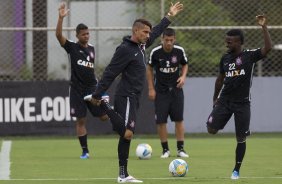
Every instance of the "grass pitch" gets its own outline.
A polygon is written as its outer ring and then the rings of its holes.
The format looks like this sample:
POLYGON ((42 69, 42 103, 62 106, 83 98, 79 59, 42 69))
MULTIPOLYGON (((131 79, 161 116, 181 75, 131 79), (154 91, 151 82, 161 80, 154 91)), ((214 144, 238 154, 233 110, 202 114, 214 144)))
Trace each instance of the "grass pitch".
MULTIPOLYGON (((205 135, 194 134, 186 136, 185 144, 185 148, 191 157, 185 159, 189 166, 189 171, 185 177, 172 177, 168 171, 168 166, 171 161, 176 158, 176 142, 173 136, 170 137, 169 144, 172 155, 169 159, 160 159, 161 149, 158 137, 141 135, 136 135, 132 142, 130 150, 129 167, 129 173, 149 184, 168 184, 172 183, 183 184, 191 183, 204 184, 227 184, 231 183, 254 184, 263 184, 268 183, 275 184, 282 183, 282 133, 274 134, 255 134, 249 137, 247 141, 247 150, 240 173, 241 177, 238 181, 230 181, 231 172, 234 166, 236 141, 233 135, 205 135), (153 157, 149 160, 140 160, 136 158, 135 153, 136 146, 140 143, 147 143, 151 145, 153 149, 153 157)), ((10 157, 11 164, 10 169, 10 180, 0 180, 0 184, 66 184, 77 184, 100 183, 102 184, 115 183, 118 173, 117 149, 118 137, 114 136, 100 136, 96 137, 90 137, 88 141, 91 159, 83 160, 79 159, 81 152, 78 141, 75 137, 8 137, 0 139, 0 147, 4 140, 11 140, 12 142, 10 157)))

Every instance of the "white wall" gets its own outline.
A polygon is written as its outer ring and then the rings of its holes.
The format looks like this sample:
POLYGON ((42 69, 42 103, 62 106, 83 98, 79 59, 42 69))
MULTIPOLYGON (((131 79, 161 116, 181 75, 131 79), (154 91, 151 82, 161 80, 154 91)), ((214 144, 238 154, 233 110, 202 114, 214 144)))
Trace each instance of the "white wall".
MULTIPOLYGON (((251 117, 250 130, 253 132, 282 132, 282 77, 255 77, 253 80, 253 85, 251 89, 252 98, 251 107, 251 117)), ((185 126, 186 132, 206 132, 206 122, 209 115, 212 109, 212 98, 214 90, 214 86, 215 78, 187 78, 184 90, 185 98, 185 110, 184 116, 185 126)), ((234 122, 233 117, 226 126, 222 132, 234 132, 234 122)), ((174 123, 169 122, 168 125, 170 133, 174 133, 174 123)))
MULTIPOLYGON (((91 1, 70 1, 69 7, 70 11, 68 16, 64 19, 64 27, 76 27, 80 23, 86 24, 89 28, 94 27, 119 27, 123 26, 127 27, 130 26, 135 18, 134 11, 129 12, 130 8, 135 4, 128 4, 124 1, 97 1, 99 2, 91 1)), ((90 31, 90 38, 89 43, 94 45, 96 53, 95 62, 95 66, 102 66, 109 63, 117 45, 122 42, 122 37, 131 33, 128 31, 90 31)), ((60 47, 58 42, 56 39, 54 30, 53 31, 48 32, 48 72, 61 78, 68 79, 69 77, 69 64, 66 52, 60 47)), ((57 23, 59 0, 48 0, 48 27, 55 27, 57 23)), ((76 41, 75 31, 70 31, 68 32, 64 31, 64 35, 70 39, 76 41)))

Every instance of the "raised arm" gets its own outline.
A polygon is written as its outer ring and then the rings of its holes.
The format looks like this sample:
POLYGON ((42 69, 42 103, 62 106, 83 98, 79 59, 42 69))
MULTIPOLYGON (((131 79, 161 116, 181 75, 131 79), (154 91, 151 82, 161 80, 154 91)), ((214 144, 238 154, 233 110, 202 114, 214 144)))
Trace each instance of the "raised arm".
POLYGON ((148 40, 146 44, 146 48, 153 44, 154 40, 158 37, 163 33, 164 29, 166 29, 171 22, 171 18, 175 16, 181 11, 183 10, 183 4, 182 4, 179 2, 178 2, 174 4, 172 2, 169 11, 165 17, 166 18, 163 18, 159 24, 153 27, 152 31, 148 40))
POLYGON ((262 28, 264 40, 264 46, 261 50, 263 56, 266 56, 268 52, 272 49, 272 43, 269 32, 267 26, 267 20, 265 16, 266 15, 260 15, 256 16, 256 18, 258 23, 262 28))
POLYGON ((57 21, 56 32, 56 36, 59 42, 62 46, 66 43, 66 39, 62 34, 62 26, 64 17, 68 15, 69 9, 66 9, 66 6, 64 2, 63 1, 60 5, 59 10, 58 8, 59 13, 58 22, 57 21))
POLYGON ((182 4, 179 2, 178 2, 174 4, 171 2, 171 5, 169 11, 166 16, 168 18, 176 16, 179 12, 183 10, 183 4, 182 4))

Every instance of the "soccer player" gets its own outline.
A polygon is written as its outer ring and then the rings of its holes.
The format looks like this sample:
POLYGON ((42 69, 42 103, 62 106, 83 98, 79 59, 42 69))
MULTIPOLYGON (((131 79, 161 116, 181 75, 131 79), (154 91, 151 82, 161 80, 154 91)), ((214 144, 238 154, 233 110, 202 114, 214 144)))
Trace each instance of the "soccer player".
POLYGON ((137 113, 140 97, 143 89, 146 76, 146 64, 145 47, 149 47, 153 42, 164 30, 171 22, 169 18, 178 14, 183 8, 183 4, 178 2, 171 5, 169 12, 161 21, 158 25, 153 28, 150 22, 145 19, 138 19, 134 21, 132 28, 132 35, 124 37, 122 43, 117 48, 110 63, 106 68, 96 90, 92 95, 91 103, 103 106, 107 111, 107 113, 113 125, 113 129, 117 131, 120 136, 118 146, 119 170, 118 183, 128 183, 130 182, 139 183, 143 182, 129 175, 127 168, 128 162, 130 144, 134 133, 137 113), (110 86, 113 81, 121 73, 121 78, 115 93, 114 110, 121 116, 122 122, 121 122, 119 117, 115 117, 108 105, 101 100, 101 96, 110 86))
POLYGON ((175 122, 175 131, 177 142, 177 157, 189 157, 184 148, 184 132, 185 134, 183 117, 184 105, 184 96, 182 88, 185 83, 186 78, 188 70, 188 62, 184 48, 175 44, 176 39, 175 30, 171 28, 167 28, 162 35, 162 45, 158 46, 151 51, 150 58, 147 67, 147 77, 149 93, 149 99, 154 100, 155 104, 155 116, 157 127, 157 129, 163 151, 161 157, 162 158, 167 158, 170 156, 170 152, 168 144, 167 121, 169 115, 171 120, 175 122), (181 69, 181 75, 179 74, 181 69))
POLYGON ((69 10, 66 9, 65 3, 61 3, 59 9, 59 15, 56 30, 56 36, 61 46, 65 49, 69 56, 71 64, 71 68, 70 91, 69 93, 70 97, 70 112, 71 116, 77 118, 76 123, 76 130, 77 134, 82 150, 82 154, 80 157, 81 159, 85 159, 89 158, 89 152, 87 142, 86 117, 87 109, 91 112, 93 116, 98 117, 103 121, 107 120, 108 117, 102 108, 93 105, 89 102, 83 100, 84 96, 92 92, 96 88, 97 82, 94 72, 95 51, 93 46, 88 43, 89 37, 89 31, 87 26, 81 23, 77 25, 76 30, 76 36, 78 40, 77 42, 74 42, 65 38, 62 34, 62 26, 64 17, 68 14, 69 10))
POLYGON ((264 47, 256 49, 248 50, 243 50, 244 36, 242 31, 238 29, 233 29, 227 32, 225 38, 226 46, 229 50, 222 57, 219 66, 219 74, 216 80, 213 99, 214 108, 208 118, 207 123, 207 129, 210 134, 215 134, 225 126, 234 113, 236 138, 237 140, 237 145, 235 153, 235 166, 232 172, 231 179, 239 179, 239 172, 246 150, 246 137, 251 134, 249 129, 250 119, 250 90, 252 79, 253 70, 256 62, 264 58, 271 49, 272 45, 270 35, 267 28, 267 18, 263 15, 258 15, 256 18, 258 23, 262 28, 264 43, 264 47))

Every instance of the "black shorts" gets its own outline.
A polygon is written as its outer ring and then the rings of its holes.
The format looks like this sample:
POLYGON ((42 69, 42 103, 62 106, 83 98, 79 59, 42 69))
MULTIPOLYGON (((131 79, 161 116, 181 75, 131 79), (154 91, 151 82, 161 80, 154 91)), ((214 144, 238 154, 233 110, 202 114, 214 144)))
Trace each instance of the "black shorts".
POLYGON ((70 115, 73 117, 81 118, 86 117, 87 112, 87 108, 91 114, 95 117, 100 117, 106 114, 104 110, 98 106, 93 105, 88 101, 83 100, 84 96, 91 94, 94 90, 95 89, 83 90, 72 87, 70 87, 70 95, 69 93, 70 99, 70 115))
POLYGON ((220 99, 215 106, 207 120, 207 127, 209 127, 216 130, 220 130, 223 129, 233 114, 234 114, 235 128, 236 136, 243 137, 250 135, 250 131, 249 129, 251 112, 250 109, 250 102, 233 102, 225 100, 220 99))
POLYGON ((124 120, 125 125, 127 129, 131 130, 133 133, 135 130, 135 125, 137 117, 137 111, 139 107, 139 98, 136 96, 129 97, 116 95, 115 97, 114 104, 114 108, 117 113, 119 113, 124 120))
POLYGON ((175 121, 174 122, 183 120, 184 104, 184 97, 183 90, 178 88, 175 88, 165 93, 161 93, 157 92, 155 102, 155 115, 156 123, 158 124, 163 123, 167 123, 168 116, 170 116, 171 121, 175 121))

